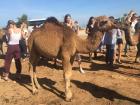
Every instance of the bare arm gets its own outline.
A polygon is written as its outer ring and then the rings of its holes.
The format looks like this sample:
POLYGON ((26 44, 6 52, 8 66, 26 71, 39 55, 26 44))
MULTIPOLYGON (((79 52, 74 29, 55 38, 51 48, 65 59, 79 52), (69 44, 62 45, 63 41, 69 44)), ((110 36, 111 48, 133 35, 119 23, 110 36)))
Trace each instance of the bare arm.
POLYGON ((6 33, 6 36, 9 38, 7 39, 9 42, 10 38, 11 33, 12 35, 12 30, 13 29, 9 28, 6 33))
POLYGON ((21 38, 24 38, 24 31, 19 28, 19 32, 21 33, 21 38))
POLYGON ((79 26, 77 26, 77 30, 76 33, 79 34, 79 26))

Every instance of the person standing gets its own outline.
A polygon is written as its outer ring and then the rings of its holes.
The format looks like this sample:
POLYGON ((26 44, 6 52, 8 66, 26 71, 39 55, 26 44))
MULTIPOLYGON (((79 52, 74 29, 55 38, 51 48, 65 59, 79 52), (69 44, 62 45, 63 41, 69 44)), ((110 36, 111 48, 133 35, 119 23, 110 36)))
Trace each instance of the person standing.
POLYGON ((10 68, 11 62, 14 57, 15 61, 16 71, 17 69, 16 74, 19 78, 19 76, 21 72, 22 67, 20 59, 20 54, 19 41, 21 38, 23 33, 22 32, 20 28, 17 28, 15 22, 11 20, 9 20, 8 23, 7 27, 8 31, 7 34, 8 32, 7 36, 8 34, 8 46, 6 55, 5 60, 4 68, 3 77, 4 80, 8 81, 9 79, 10 68))
MULTIPOLYGON (((115 51, 116 49, 115 50, 116 46, 117 37, 118 29, 112 29, 110 30, 105 33, 104 42, 106 45, 106 64, 110 64, 113 68, 114 64, 113 66, 115 59, 115 55, 116 57, 115 53, 116 55, 115 51)), ((109 17, 112 21, 116 21, 115 20, 113 16, 109 17)))
MULTIPOLYGON (((92 15, 89 19, 88 23, 86 27, 86 34, 88 34, 88 38, 92 36, 89 36, 92 34, 90 34, 94 28, 95 20, 95 19, 92 15)), ((90 52, 89 55, 89 60, 92 61, 92 52, 90 52)), ((95 59, 97 56, 97 52, 95 50, 94 55, 95 59)))

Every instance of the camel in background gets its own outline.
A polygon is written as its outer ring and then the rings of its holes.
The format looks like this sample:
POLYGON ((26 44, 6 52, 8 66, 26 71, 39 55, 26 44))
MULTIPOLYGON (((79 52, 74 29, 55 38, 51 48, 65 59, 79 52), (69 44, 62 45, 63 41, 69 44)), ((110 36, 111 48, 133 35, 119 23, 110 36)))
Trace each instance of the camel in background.
POLYGON ((5 33, 3 29, 0 29, 0 54, 4 55, 2 54, 4 54, 3 47, 3 43, 5 40, 4 41, 5 35, 5 33))

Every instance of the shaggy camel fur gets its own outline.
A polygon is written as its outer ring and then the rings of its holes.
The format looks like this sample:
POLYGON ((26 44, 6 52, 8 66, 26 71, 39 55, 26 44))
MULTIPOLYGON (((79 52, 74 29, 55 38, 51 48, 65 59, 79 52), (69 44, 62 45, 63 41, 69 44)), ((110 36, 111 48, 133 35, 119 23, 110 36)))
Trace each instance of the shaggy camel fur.
POLYGON ((3 55, 4 54, 3 49, 3 44, 4 40, 3 37, 4 39, 4 34, 5 34, 3 29, 0 29, 0 53, 3 55))
POLYGON ((92 37, 84 40, 77 36, 75 32, 70 28, 64 25, 60 24, 60 22, 58 22, 56 18, 52 17, 48 18, 42 27, 39 28, 34 30, 31 34, 28 40, 28 45, 30 56, 29 60, 30 62, 30 71, 33 93, 37 93, 37 91, 40 87, 40 86, 37 80, 36 69, 37 64, 39 60, 40 56, 58 58, 56 57, 61 56, 62 58, 64 74, 65 84, 65 91, 66 101, 70 101, 72 97, 72 93, 70 89, 70 80, 72 73, 72 65, 76 53, 88 53, 94 51, 99 45, 103 36, 104 32, 105 31, 109 30, 115 27, 114 23, 109 20, 108 17, 104 16, 101 16, 96 18, 95 28, 91 34, 92 37), (31 68, 32 66, 32 70, 31 68))

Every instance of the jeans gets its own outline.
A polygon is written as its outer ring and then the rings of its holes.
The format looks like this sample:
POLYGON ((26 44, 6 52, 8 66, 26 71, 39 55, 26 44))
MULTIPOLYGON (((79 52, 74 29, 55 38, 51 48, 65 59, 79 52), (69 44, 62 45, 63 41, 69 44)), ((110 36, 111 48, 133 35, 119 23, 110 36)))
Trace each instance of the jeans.
POLYGON ((114 53, 115 45, 106 45, 106 63, 108 63, 113 64, 114 58, 114 53))

